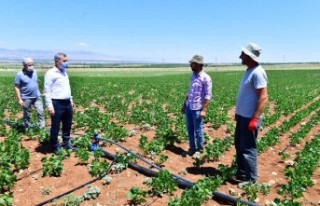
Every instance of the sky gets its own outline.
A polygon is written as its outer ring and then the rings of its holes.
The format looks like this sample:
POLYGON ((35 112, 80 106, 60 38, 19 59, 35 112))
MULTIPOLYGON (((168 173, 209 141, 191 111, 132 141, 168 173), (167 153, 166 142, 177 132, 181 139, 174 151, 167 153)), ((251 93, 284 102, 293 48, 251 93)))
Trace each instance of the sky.
POLYGON ((52 0, 48 1, 40 0, 0 0, 0 48, 13 49, 76 51, 89 51, 130 60, 150 61, 168 63, 187 63, 194 54, 202 55, 206 63, 239 63, 240 47, 252 42, 256 43, 262 48, 261 61, 266 62, 301 62, 320 61, 320 0, 314 0, 240 0, 99 0, 52 0))

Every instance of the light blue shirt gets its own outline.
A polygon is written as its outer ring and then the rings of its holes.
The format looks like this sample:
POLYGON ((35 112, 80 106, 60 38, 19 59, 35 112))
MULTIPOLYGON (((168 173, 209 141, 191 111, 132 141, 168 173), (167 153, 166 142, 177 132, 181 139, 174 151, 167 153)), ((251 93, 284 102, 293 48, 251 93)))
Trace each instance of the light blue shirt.
POLYGON ((25 99, 36 98, 40 96, 40 92, 38 86, 38 79, 36 70, 34 70, 31 72, 25 71, 27 70, 23 70, 19 72, 18 72, 15 77, 15 84, 18 84, 20 87, 20 91, 21 99, 25 99))
POLYGON ((71 100, 72 96, 71 95, 71 90, 68 76, 66 72, 62 71, 61 72, 58 68, 54 67, 46 72, 45 76, 44 85, 45 96, 46 104, 47 107, 53 107, 52 103, 52 99, 58 99, 62 100, 69 99, 71 100))
POLYGON ((238 115, 248 118, 252 118, 256 109, 258 101, 258 96, 256 90, 259 89, 266 88, 267 86, 267 76, 264 69, 259 65, 257 66, 246 70, 246 71, 241 81, 237 97, 236 104, 236 109, 235 113, 238 115))

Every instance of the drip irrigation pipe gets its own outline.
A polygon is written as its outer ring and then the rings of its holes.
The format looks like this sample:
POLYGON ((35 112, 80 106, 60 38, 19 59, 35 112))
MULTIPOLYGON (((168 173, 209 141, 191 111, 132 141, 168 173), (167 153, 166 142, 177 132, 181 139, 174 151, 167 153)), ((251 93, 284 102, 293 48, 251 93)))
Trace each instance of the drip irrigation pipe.
POLYGON ((49 203, 64 196, 69 194, 81 188, 86 186, 87 185, 94 183, 96 181, 101 179, 107 175, 110 171, 111 167, 114 163, 114 160, 109 166, 107 170, 106 174, 102 175, 104 176, 98 177, 83 184, 79 186, 68 191, 56 196, 45 201, 37 204, 34 206, 41 206, 49 203))
MULTIPOLYGON (((212 199, 216 199, 215 200, 224 202, 231 203, 236 206, 239 202, 246 205, 253 206, 257 206, 259 205, 245 200, 238 199, 234 197, 218 192, 214 191, 212 193, 212 199)), ((154 176, 159 172, 156 172, 152 170, 138 165, 133 163, 129 163, 128 165, 130 168, 135 170, 145 175, 150 177, 154 176)), ((194 183, 181 177, 177 178, 176 179, 177 183, 179 187, 183 189, 192 187, 194 183)), ((105 157, 114 161, 115 160, 115 156, 108 152, 102 149, 100 150, 104 153, 104 157, 105 157)), ((172 174, 174 178, 176 175, 172 174)))
MULTIPOLYGON (((104 138, 99 138, 102 140, 108 142, 117 146, 123 149, 136 157, 145 163, 151 166, 152 167, 157 169, 161 171, 164 169, 146 160, 140 155, 136 153, 135 153, 129 149, 128 149, 120 144, 112 140, 104 138)), ((189 181, 184 179, 181 177, 177 175, 173 175, 176 179, 180 179, 180 180, 188 182, 189 183, 193 183, 189 181)), ((105 150, 104 152, 106 152, 105 150)))
MULTIPOLYGON (((115 156, 110 153, 106 151, 101 149, 101 150, 104 154, 105 157, 112 160, 113 161, 110 165, 105 175, 102 176, 89 181, 77 187, 57 196, 45 201, 38 204, 35 205, 37 206, 41 206, 51 202, 56 199, 60 198, 73 192, 79 189, 100 179, 101 179, 108 174, 115 160, 115 156)), ((256 204, 245 200, 237 199, 233 197, 219 192, 213 191, 212 194, 212 198, 217 200, 220 201, 231 203, 235 205, 239 202, 250 206, 259 206, 256 204)), ((120 144, 113 141, 109 139, 103 138, 100 139, 107 142, 108 142, 117 146, 121 148, 130 153, 139 159, 152 167, 157 169, 161 171, 163 170, 162 168, 154 164, 149 162, 139 155, 133 152, 120 144)), ((139 172, 148 176, 154 176, 158 173, 154 171, 132 163, 129 163, 129 167, 139 172)), ((174 174, 172 174, 173 176, 176 180, 179 187, 183 189, 192 187, 194 183, 179 176, 174 174)), ((17 123, 13 121, 5 120, 4 122, 9 125, 12 126, 17 124, 17 123)), ((82 136, 85 134, 74 134, 73 132, 74 135, 82 136)))

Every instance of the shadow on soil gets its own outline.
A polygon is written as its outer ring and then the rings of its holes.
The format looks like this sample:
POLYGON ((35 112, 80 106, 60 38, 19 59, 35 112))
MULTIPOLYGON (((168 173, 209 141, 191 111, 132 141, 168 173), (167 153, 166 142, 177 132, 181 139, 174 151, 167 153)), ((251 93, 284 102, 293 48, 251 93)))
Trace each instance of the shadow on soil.
POLYGON ((51 144, 38 144, 40 145, 36 147, 35 150, 35 151, 40 153, 45 154, 53 153, 53 148, 49 145, 51 144))
POLYGON ((170 145, 172 146, 169 146, 166 148, 167 150, 172 152, 173 153, 177 155, 184 155, 182 154, 186 153, 186 151, 180 147, 174 145, 170 145))
POLYGON ((186 169, 188 173, 196 175, 214 176, 218 175, 219 173, 220 175, 220 171, 212 167, 203 167, 199 168, 193 167, 187 167, 186 169))

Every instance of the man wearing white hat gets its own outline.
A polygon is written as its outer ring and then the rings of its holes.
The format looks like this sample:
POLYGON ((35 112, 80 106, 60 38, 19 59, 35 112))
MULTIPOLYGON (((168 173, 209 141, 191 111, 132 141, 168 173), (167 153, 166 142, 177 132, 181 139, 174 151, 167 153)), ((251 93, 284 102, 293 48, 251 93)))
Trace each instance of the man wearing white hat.
POLYGON ((199 55, 195 55, 189 62, 193 73, 190 80, 190 84, 187 96, 182 108, 181 112, 185 114, 188 134, 189 144, 189 149, 188 154, 193 155, 194 153, 203 149, 204 140, 203 131, 203 119, 206 115, 206 111, 209 103, 212 97, 212 82, 211 78, 208 74, 203 71, 203 67, 204 63, 203 61, 203 57, 199 55))
POLYGON ((15 79, 15 91, 17 100, 19 105, 23 108, 23 112, 24 124, 27 129, 32 126, 30 122, 30 118, 31 106, 33 105, 37 111, 38 119, 38 126, 41 128, 45 127, 45 120, 43 112, 43 104, 38 85, 38 79, 36 70, 34 68, 34 61, 30 58, 25 58, 22 63, 24 68, 16 74, 15 79))
POLYGON ((242 60, 242 64, 247 66, 246 71, 241 81, 237 97, 235 115, 236 121, 235 140, 236 156, 237 168, 236 179, 244 181, 237 186, 241 188, 246 184, 250 182, 256 183, 257 177, 257 143, 258 129, 261 123, 263 112, 268 100, 267 87, 267 76, 265 71, 259 63, 259 58, 261 49, 256 43, 251 43, 246 47, 241 47, 242 52, 239 58, 242 60))

